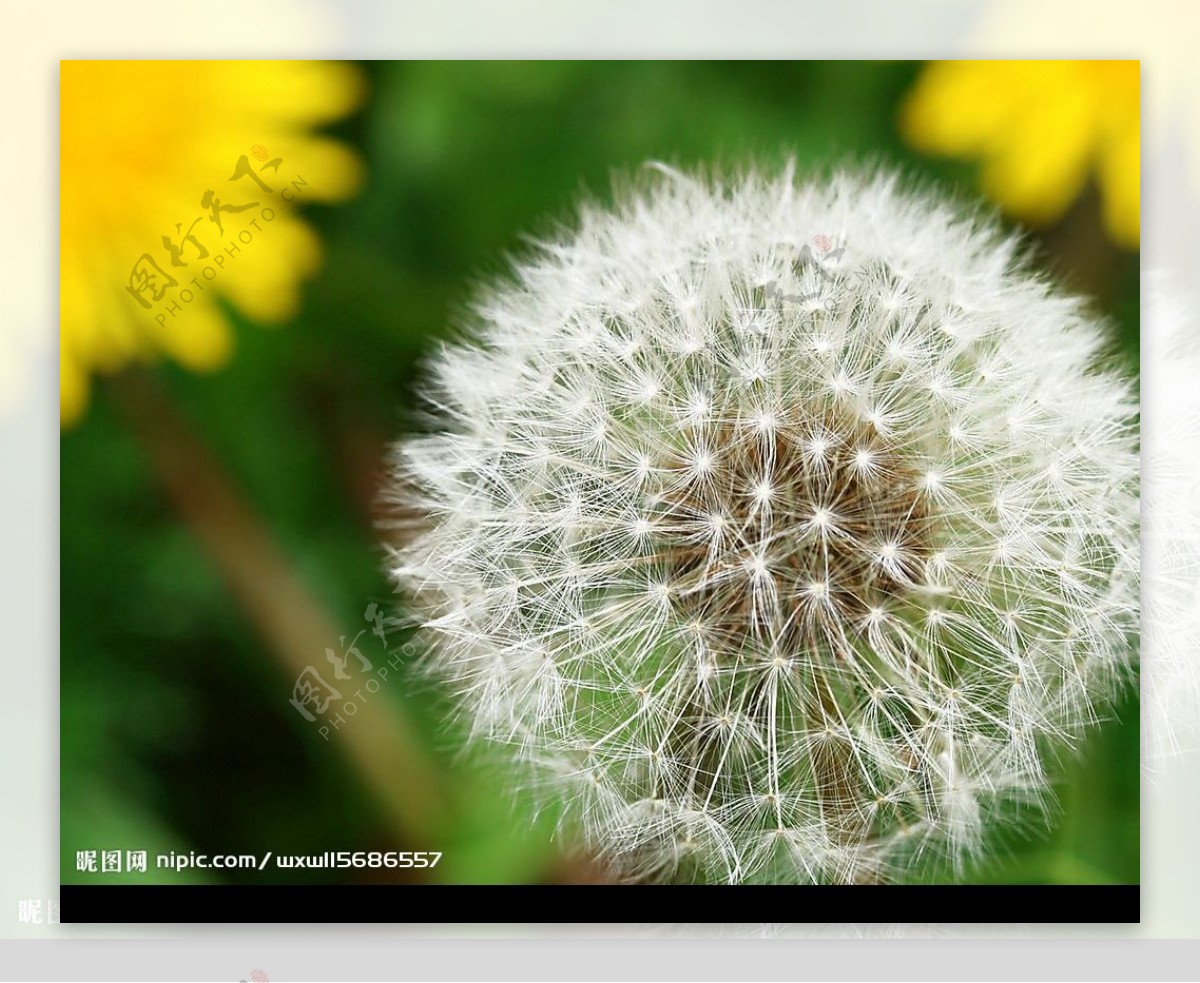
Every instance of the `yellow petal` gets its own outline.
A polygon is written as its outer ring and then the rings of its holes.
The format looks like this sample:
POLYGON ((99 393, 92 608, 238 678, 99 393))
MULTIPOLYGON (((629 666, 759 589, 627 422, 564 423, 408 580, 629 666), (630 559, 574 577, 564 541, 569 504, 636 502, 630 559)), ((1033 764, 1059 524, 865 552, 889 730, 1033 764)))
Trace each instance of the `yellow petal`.
POLYGON ((65 428, 73 426, 81 419, 87 406, 89 390, 88 376, 71 357, 63 356, 60 360, 60 427, 65 428))
POLYGON ((180 310, 173 316, 167 314, 161 324, 156 323, 154 332, 159 348, 188 368, 198 371, 210 371, 220 367, 228 361, 233 347, 232 331, 224 314, 211 301, 194 298, 191 304, 180 304, 180 310))
POLYGON ((1018 78, 1004 62, 945 61, 931 63, 923 70, 910 94, 902 103, 899 122, 901 131, 907 141, 924 152, 945 155, 968 155, 980 152, 1017 109, 1016 100, 1018 92, 1014 83, 1018 78))
POLYGON ((991 160, 984 166, 983 185, 988 194, 1015 214, 1035 224, 1042 224, 1058 218, 1079 195, 1086 181, 1096 129, 1095 95, 1073 79, 1058 75, 1053 81, 1054 98, 1030 103, 1020 117, 1012 120, 1006 132, 994 139, 990 151, 991 160))
POLYGON ((362 181, 362 167, 356 155, 336 141, 310 132, 313 126, 343 116, 361 102, 366 87, 359 68, 336 63, 289 61, 66 61, 60 67, 60 257, 64 419, 83 410, 89 373, 116 370, 128 362, 165 354, 196 370, 212 369, 228 360, 234 339, 218 301, 224 296, 252 318, 276 323, 288 319, 298 310, 301 285, 319 263, 319 242, 298 216, 306 201, 335 201, 355 193, 362 181), (154 269, 148 296, 146 269, 154 269), (267 224, 264 209, 276 216, 267 224))
POLYGON ((1104 151, 1099 164, 1099 179, 1104 199, 1104 219, 1109 232, 1117 243, 1129 249, 1138 249, 1140 241, 1140 149, 1138 128, 1133 128, 1124 137, 1113 141, 1104 151))

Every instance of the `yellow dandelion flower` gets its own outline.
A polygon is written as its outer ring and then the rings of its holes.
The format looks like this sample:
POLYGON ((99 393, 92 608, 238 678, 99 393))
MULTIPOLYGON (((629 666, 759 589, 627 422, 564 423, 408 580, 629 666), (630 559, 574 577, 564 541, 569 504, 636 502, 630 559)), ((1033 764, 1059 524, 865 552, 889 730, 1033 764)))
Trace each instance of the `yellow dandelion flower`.
POLYGON ((1135 61, 950 61, 929 63, 901 107, 900 126, 907 141, 924 152, 983 160, 982 180, 985 192, 1015 216, 1036 226, 1058 220, 1093 176, 1101 193, 1105 224, 1114 240, 1126 248, 1138 248, 1140 229, 1140 148, 1139 63, 1135 61))
POLYGON ((263 324, 284 322, 297 312, 301 280, 316 270, 320 257, 319 240, 297 213, 304 202, 341 200, 356 191, 362 175, 358 158, 342 144, 314 133, 312 127, 344 116, 360 102, 364 84, 356 68, 338 63, 271 61, 63 61, 60 73, 60 414, 64 426, 80 417, 87 404, 90 375, 163 354, 199 371, 219 367, 228 358, 233 342, 222 301, 263 324))

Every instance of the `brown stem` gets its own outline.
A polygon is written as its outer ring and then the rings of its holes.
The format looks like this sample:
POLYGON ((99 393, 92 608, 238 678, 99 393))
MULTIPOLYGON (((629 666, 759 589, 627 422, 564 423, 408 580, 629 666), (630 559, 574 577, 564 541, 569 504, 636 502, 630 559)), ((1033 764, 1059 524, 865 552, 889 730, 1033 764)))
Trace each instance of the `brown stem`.
MULTIPOLYGON (((229 592, 256 629, 290 686, 297 675, 320 660, 323 647, 346 634, 315 595, 299 578, 261 520, 244 501, 218 461, 178 411, 158 381, 144 373, 130 371, 110 387, 154 467, 174 507, 216 567, 229 592)), ((411 724, 394 701, 362 700, 351 724, 337 731, 330 742, 344 755, 399 829, 422 845, 435 845, 444 806, 432 763, 422 754, 411 724)), ((286 702, 291 690, 281 691, 278 699, 286 702)))

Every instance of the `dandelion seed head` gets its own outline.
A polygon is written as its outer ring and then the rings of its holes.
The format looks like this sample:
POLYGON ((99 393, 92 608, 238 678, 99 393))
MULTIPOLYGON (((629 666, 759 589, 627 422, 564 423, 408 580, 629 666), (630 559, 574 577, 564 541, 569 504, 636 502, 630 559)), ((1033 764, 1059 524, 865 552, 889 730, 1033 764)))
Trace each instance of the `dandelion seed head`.
POLYGON ((1086 726, 1127 672, 1137 599, 1137 460, 1130 384, 1097 362, 1103 335, 1083 303, 1050 287, 991 224, 884 174, 798 182, 790 167, 780 174, 749 172, 727 179, 663 171, 618 193, 615 206, 584 205, 576 229, 548 242, 478 300, 470 340, 440 353, 429 392, 444 429, 401 444, 394 497, 419 519, 391 565, 430 644, 429 665, 491 740, 504 744, 569 812, 584 839, 631 878, 710 881, 848 882, 902 877, 929 854, 962 863, 985 848, 984 827, 1004 799, 1035 803, 1045 787, 1044 748, 1086 726), (801 267, 804 286, 767 288, 799 261, 798 247, 822 229, 844 230, 845 254, 829 276, 801 267), (814 288, 827 291, 816 306, 788 298, 814 288))

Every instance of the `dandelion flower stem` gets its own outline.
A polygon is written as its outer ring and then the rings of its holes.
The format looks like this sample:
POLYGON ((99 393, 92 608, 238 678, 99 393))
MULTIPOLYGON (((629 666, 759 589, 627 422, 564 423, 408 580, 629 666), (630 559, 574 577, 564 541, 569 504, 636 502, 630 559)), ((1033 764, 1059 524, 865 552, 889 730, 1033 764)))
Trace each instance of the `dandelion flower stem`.
MULTIPOLYGON (((259 517, 243 499, 221 465, 172 402, 162 385, 143 371, 127 371, 109 386, 158 476, 169 499, 219 573, 230 594, 265 643, 265 649, 283 673, 292 679, 313 662, 327 641, 346 634, 313 591, 304 584, 259 517)), ((332 745, 345 755, 359 777, 407 839, 424 843, 436 842, 445 807, 435 769, 422 753, 412 725, 395 701, 379 700, 363 702, 351 725, 338 732, 332 745)))

